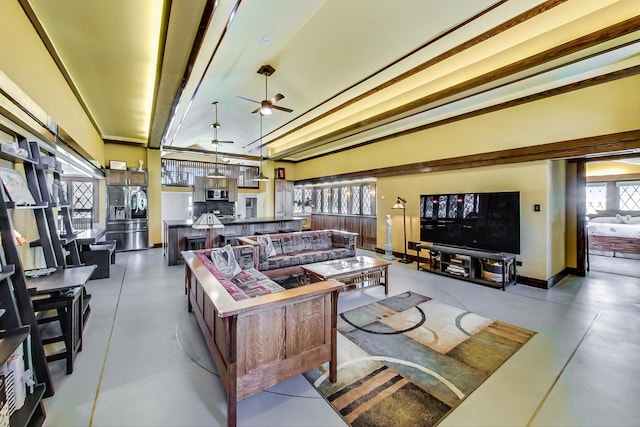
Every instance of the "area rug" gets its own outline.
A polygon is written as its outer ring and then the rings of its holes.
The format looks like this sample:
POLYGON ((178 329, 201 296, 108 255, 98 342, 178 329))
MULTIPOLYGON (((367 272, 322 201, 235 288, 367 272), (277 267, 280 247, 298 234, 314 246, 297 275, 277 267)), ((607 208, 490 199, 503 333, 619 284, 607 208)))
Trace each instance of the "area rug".
POLYGON ((306 377, 347 423, 353 426, 434 426, 461 402, 531 338, 535 332, 502 322, 483 317, 412 292, 407 292, 341 314, 338 323, 338 381, 332 384, 328 378, 328 364, 304 373, 306 377))

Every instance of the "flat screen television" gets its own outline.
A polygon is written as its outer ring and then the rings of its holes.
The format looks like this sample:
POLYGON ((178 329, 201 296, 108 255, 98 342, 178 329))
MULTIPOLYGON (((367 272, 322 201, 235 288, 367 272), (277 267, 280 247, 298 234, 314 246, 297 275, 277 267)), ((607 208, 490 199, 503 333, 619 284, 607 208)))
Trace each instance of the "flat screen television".
POLYGON ((467 193, 420 195, 420 237, 421 241, 472 249, 520 254, 520 197, 519 192, 493 192, 491 193, 467 193))

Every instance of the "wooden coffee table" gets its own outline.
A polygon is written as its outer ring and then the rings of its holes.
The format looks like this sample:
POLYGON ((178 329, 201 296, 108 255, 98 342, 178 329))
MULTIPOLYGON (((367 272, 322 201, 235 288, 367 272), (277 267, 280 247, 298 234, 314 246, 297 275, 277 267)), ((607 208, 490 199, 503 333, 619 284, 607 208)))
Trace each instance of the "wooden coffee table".
POLYGON ((374 286, 384 286, 386 296, 388 293, 388 266, 392 263, 381 259, 363 256, 354 257, 308 264, 301 266, 304 274, 304 280, 306 284, 316 281, 337 280, 345 284, 347 289, 374 286))

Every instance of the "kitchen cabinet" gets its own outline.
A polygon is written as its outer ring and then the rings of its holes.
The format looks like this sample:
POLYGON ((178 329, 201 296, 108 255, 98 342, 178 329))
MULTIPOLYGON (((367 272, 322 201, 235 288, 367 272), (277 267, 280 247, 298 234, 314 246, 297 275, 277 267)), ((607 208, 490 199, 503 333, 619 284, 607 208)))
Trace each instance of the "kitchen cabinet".
POLYGON ((228 201, 231 202, 237 202, 238 200, 238 192, 237 179, 235 178, 230 178, 226 181, 228 181, 228 201))
POLYGON ((206 202, 206 189, 222 189, 228 191, 228 201, 233 202, 237 201, 238 195, 237 178, 225 178, 221 179, 217 178, 195 177, 194 179, 193 202, 206 202))
POLYGON ((207 178, 203 177, 195 176, 194 179, 193 202, 206 202, 206 188, 207 178))
POLYGON ((275 217, 289 217, 293 216, 293 207, 294 185, 293 181, 281 180, 275 180, 275 217))
POLYGON ((147 175, 146 171, 123 171, 119 170, 107 169, 106 172, 106 185, 122 185, 147 186, 147 175))

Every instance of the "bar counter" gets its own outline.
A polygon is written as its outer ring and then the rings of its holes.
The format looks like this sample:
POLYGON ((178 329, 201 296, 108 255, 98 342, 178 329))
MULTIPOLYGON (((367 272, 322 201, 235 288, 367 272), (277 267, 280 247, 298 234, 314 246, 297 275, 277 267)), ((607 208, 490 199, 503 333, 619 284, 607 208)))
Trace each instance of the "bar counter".
POLYGON ((185 237, 207 237, 207 233, 211 233, 208 240, 214 248, 220 246, 224 238, 230 236, 247 236, 259 234, 275 233, 294 230, 299 231, 304 218, 298 217, 258 217, 260 218, 237 219, 219 219, 226 227, 222 229, 197 229, 191 228, 195 220, 163 220, 164 231, 163 247, 168 266, 185 263, 179 252, 187 250, 185 237))

